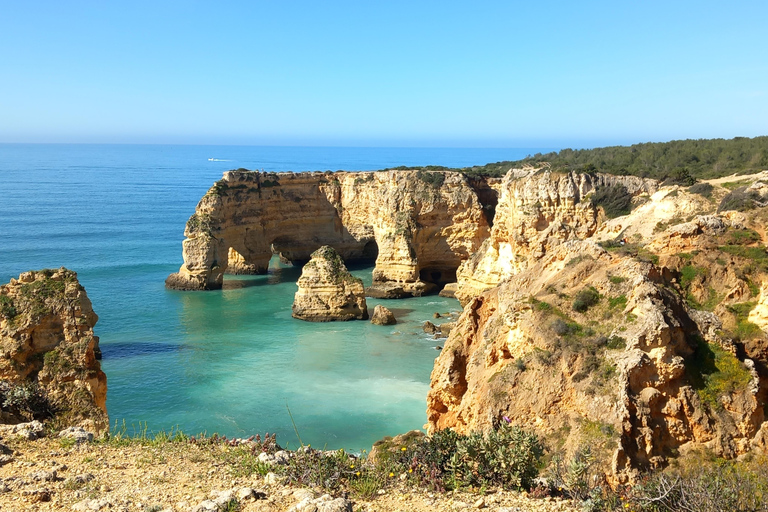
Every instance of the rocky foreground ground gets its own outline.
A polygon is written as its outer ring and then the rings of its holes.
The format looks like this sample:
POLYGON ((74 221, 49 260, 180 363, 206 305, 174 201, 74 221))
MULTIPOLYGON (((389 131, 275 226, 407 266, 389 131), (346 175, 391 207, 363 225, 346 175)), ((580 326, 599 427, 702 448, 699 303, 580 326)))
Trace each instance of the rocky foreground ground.
POLYGON ((244 465, 243 460, 235 456, 237 448, 226 445, 203 445, 186 442, 116 441, 79 442, 69 438, 48 437, 32 440, 5 432, 2 441, 6 448, 0 469, 0 511, 99 511, 152 512, 257 511, 326 512, 391 511, 414 512, 472 510, 479 509, 502 512, 545 511, 564 511, 577 509, 571 502, 554 498, 536 499, 514 492, 459 492, 437 493, 407 487, 399 482, 381 491, 371 500, 353 496, 330 496, 318 489, 296 487, 284 484, 273 472, 263 475, 244 465))

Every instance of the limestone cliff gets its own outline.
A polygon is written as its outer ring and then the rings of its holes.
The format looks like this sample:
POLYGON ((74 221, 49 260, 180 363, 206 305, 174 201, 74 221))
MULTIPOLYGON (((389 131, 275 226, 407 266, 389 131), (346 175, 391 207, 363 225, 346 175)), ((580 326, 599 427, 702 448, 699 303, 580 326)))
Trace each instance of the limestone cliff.
POLYGON ((455 296, 464 304, 484 290, 490 289, 509 277, 525 269, 554 247, 567 240, 588 238, 594 235, 606 219, 589 199, 589 194, 599 187, 620 185, 626 187, 628 194, 638 197, 656 192, 657 182, 633 177, 598 174, 570 173, 566 174, 551 172, 544 169, 512 169, 504 178, 500 186, 501 191, 490 236, 483 244, 479 251, 462 264, 458 272, 458 288, 455 296))
MULTIPOLYGON (((196 290, 221 288, 223 274, 232 266, 236 272, 265 272, 272 254, 302 265, 319 246, 331 245, 346 260, 375 260, 374 287, 390 285, 402 288, 407 294, 421 294, 433 283, 441 284, 454 281, 457 267, 479 248, 489 232, 489 224, 478 196, 464 175, 451 172, 401 171, 276 174, 242 171, 230 171, 208 191, 187 223, 183 245, 184 265, 165 281, 169 288, 196 290)), ((493 190, 485 184, 484 195, 492 195, 493 190)))
POLYGON ((75 272, 63 268, 23 273, 8 284, 0 286, 0 376, 4 396, 2 421, 12 423, 37 417, 41 419, 52 418, 61 426, 80 425, 97 430, 108 427, 106 407, 106 378, 96 357, 98 339, 92 331, 98 318, 75 272))
MULTIPOLYGON (((609 476, 615 481, 631 480, 641 469, 664 466, 670 458, 702 446, 727 459, 768 447, 768 424, 764 415, 768 396, 768 336, 758 328, 764 326, 764 292, 768 278, 768 255, 764 244, 768 214, 764 209, 695 216, 696 212, 713 212, 716 204, 674 186, 654 191, 630 215, 607 221, 593 208, 569 198, 579 196, 574 176, 517 178, 506 176, 490 242, 461 270, 490 268, 502 283, 474 296, 466 292, 467 304, 434 367, 428 401, 428 425, 431 430, 449 427, 464 431, 488 429, 505 416, 544 435, 553 450, 571 453, 588 445, 594 455, 611 462, 609 476), (557 206, 544 213, 544 197, 557 206), (542 203, 530 208, 534 196, 542 203), (505 263, 494 268, 489 259, 505 263), (622 245, 613 240, 621 233, 622 245)), ((478 288, 492 285, 477 278, 478 288)))
POLYGON ((351 275, 338 253, 331 246, 323 246, 311 254, 311 260, 304 265, 301 276, 298 281, 298 290, 295 295, 292 311, 292 316, 299 319, 319 322, 340 320, 367 319, 368 313, 362 280, 351 275))

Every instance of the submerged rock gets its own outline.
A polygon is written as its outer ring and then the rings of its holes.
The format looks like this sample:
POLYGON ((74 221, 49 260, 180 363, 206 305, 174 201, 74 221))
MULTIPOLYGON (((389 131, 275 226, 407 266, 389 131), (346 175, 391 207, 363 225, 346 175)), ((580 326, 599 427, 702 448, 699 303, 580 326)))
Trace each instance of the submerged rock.
POLYGON ((362 280, 351 275, 338 253, 331 246, 324 246, 312 253, 310 261, 304 266, 301 276, 298 281, 298 290, 294 299, 292 316, 301 320, 322 322, 327 321, 363 319, 369 319, 365 297, 365 292, 362 280))
POLYGON ((397 321, 393 313, 387 308, 381 305, 376 305, 371 319, 371 323, 377 325, 393 325, 397 323, 397 321))
POLYGON ((422 325, 422 328, 425 333, 431 334, 435 334, 439 332, 440 332, 440 330, 438 326, 429 321, 425 321, 422 325))

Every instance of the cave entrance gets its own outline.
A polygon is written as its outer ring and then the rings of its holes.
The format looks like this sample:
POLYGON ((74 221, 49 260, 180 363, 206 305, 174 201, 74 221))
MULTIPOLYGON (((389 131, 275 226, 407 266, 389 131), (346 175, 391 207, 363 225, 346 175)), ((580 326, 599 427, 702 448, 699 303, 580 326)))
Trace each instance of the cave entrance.
POLYGON ((365 244, 362 252, 361 259, 363 262, 370 263, 375 263, 378 256, 379 250, 377 242, 375 240, 371 240, 365 244))
POLYGON ((456 269, 443 267, 431 266, 420 268, 419 275, 421 281, 442 285, 450 283, 456 282, 456 269))

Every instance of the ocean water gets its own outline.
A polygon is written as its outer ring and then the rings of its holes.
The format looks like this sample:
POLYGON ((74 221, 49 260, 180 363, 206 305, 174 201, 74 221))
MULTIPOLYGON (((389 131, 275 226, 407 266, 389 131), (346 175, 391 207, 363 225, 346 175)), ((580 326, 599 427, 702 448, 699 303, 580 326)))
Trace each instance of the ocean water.
MULTIPOLYGON (((330 448, 367 449, 381 437, 421 428, 426 421, 426 396, 438 342, 421 332, 421 323, 439 312, 459 311, 458 301, 433 296, 392 301, 369 300, 369 309, 382 302, 394 311, 400 323, 384 328, 363 321, 315 324, 292 319, 290 313, 300 269, 273 262, 268 275, 227 277, 222 291, 182 292, 165 290, 164 279, 180 267, 184 225, 200 197, 227 170, 241 167, 271 171, 370 170, 401 165, 465 166, 518 158, 551 148, 495 149, 369 148, 122 145, 48 145, 0 144, 0 283, 27 270, 65 266, 77 272, 100 318, 95 330, 100 339, 108 382, 107 406, 111 421, 127 425, 129 433, 147 426, 151 432, 178 427, 190 434, 202 432, 239 436, 276 431, 278 443, 294 447, 299 444, 290 415, 303 442, 330 448)), ((354 268, 354 273, 370 284, 371 268, 354 268)))

